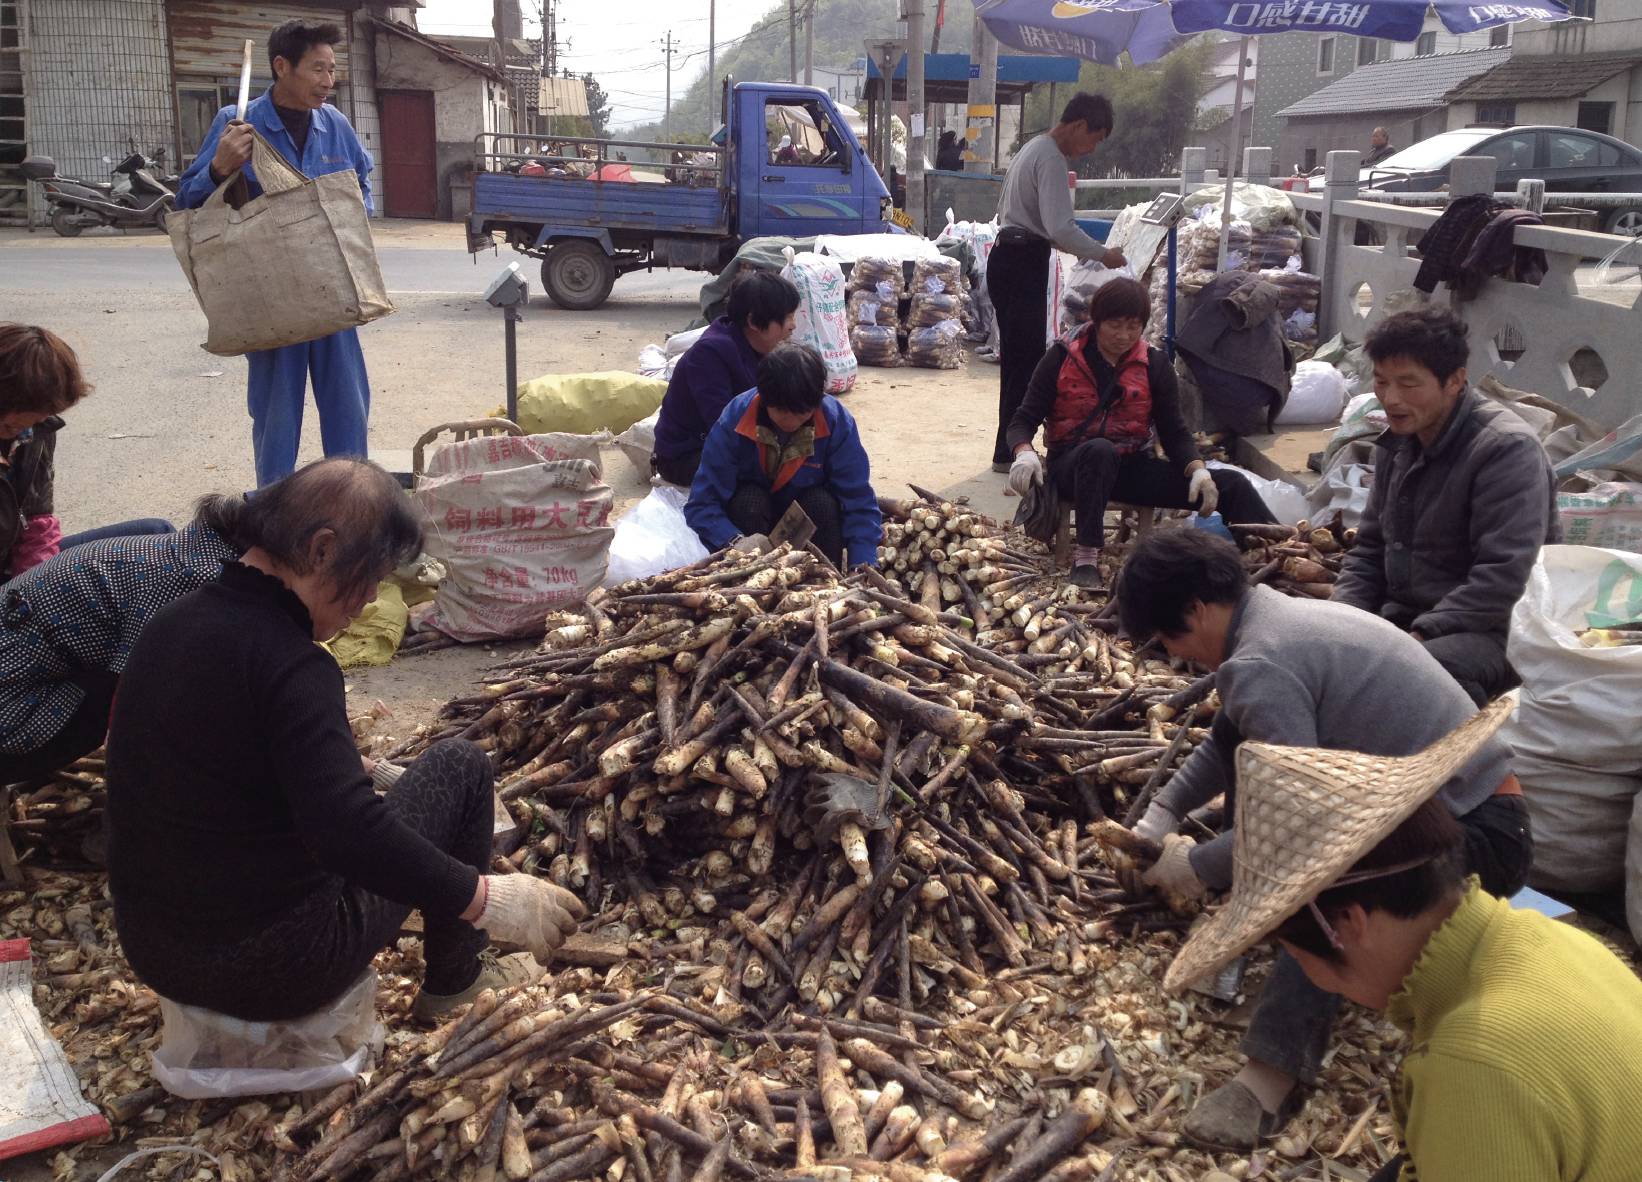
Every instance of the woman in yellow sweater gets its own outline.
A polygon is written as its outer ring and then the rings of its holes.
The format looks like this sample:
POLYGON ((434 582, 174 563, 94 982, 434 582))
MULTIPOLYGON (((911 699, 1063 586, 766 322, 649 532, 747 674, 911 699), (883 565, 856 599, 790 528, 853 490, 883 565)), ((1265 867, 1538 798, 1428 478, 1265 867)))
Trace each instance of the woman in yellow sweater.
POLYGON ((1245 742, 1238 752, 1238 809, 1232 889, 1224 906, 1194 932, 1168 971, 1165 985, 1174 990, 1213 973, 1234 956, 1265 938, 1278 938, 1316 985, 1388 1014, 1410 1037, 1410 1049, 1391 1094, 1405 1152, 1371 1182, 1636 1182, 1642 1166, 1642 980, 1589 935, 1487 895, 1458 871, 1463 833, 1433 795, 1510 713, 1513 703, 1503 698, 1425 752, 1401 759, 1245 742))

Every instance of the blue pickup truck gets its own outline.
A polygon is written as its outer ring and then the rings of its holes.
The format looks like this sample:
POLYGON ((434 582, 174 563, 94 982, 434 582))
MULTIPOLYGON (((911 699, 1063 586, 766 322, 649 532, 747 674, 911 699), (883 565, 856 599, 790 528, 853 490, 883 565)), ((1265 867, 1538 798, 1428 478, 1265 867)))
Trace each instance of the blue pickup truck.
POLYGON ((585 311, 602 305, 619 274, 661 266, 718 272, 747 238, 888 232, 889 192, 837 107, 824 91, 811 87, 765 83, 726 84, 723 98, 725 121, 712 146, 493 134, 479 136, 468 237, 471 252, 490 248, 499 232, 516 251, 543 259, 542 280, 549 297, 562 308, 585 311))

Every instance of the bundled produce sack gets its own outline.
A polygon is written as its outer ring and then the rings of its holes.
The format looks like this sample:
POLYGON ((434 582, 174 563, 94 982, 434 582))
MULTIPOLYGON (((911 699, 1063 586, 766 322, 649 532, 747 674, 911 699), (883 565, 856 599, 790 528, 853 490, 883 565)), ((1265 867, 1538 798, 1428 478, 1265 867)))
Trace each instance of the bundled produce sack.
POLYGON ((877 291, 887 299, 898 299, 904 290, 904 274, 903 265, 899 260, 868 255, 853 262, 849 278, 850 291, 867 290, 877 291))
POLYGON ((1297 271, 1302 247, 1302 235, 1297 226, 1281 224, 1264 229, 1253 229, 1250 236, 1249 251, 1250 265, 1257 269, 1284 269, 1293 266, 1297 271))
POLYGON ((912 298, 906 323, 908 329, 928 328, 948 320, 961 319, 962 297, 956 295, 917 293, 912 298))
POLYGON ((792 341, 810 346, 821 356, 827 371, 826 392, 835 395, 845 393, 854 387, 857 373, 857 360, 851 350, 850 331, 846 313, 846 290, 842 270, 835 260, 812 252, 796 253, 789 246, 783 252, 787 262, 780 274, 798 289, 801 301, 796 314, 792 341))
POLYGON ((357 174, 350 169, 307 179, 255 131, 251 162, 264 193, 235 210, 227 204, 228 189, 241 177, 239 171, 223 181, 199 209, 174 211, 165 219, 172 246, 208 322, 207 352, 229 356, 315 340, 383 317, 395 311, 382 280, 357 174))
POLYGON ((1279 292, 1278 311, 1283 321, 1285 339, 1315 349, 1318 343, 1317 315, 1321 297, 1321 282, 1318 276, 1295 269, 1280 268, 1259 271, 1260 277, 1275 286, 1279 292))
POLYGON ((957 259, 941 257, 920 259, 916 262, 909 290, 915 296, 922 294, 958 296, 962 294, 965 286, 962 269, 957 259))
POLYGON ((882 294, 876 289, 851 291, 848 298, 848 322, 852 330, 862 324, 894 327, 897 323, 897 302, 894 296, 882 294))
POLYGON ((909 333, 906 357, 908 364, 924 368, 953 369, 960 367, 963 359, 962 346, 963 329, 957 319, 945 319, 931 327, 914 329, 909 333))
POLYGON ((411 496, 426 536, 426 550, 449 571, 423 624, 463 641, 541 634, 547 611, 580 601, 603 581, 613 530, 608 524, 614 495, 601 476, 598 437, 569 435, 486 436, 447 445, 435 452, 411 496))
POLYGON ((1624 890, 1631 934, 1642 940, 1642 729, 1637 723, 1637 703, 1642 701, 1642 556, 1617 550, 1567 545, 1543 546, 1523 596, 1514 607, 1507 644, 1508 657, 1523 682, 1517 713, 1501 732, 1515 751, 1514 765, 1530 815, 1535 848, 1530 882, 1543 890, 1581 892, 1624 890))
POLYGON ((995 330, 995 312, 985 285, 985 274, 991 251, 996 241, 998 227, 995 221, 983 222, 957 221, 953 209, 947 209, 947 224, 936 243, 951 241, 965 242, 970 246, 974 261, 974 269, 965 311, 961 318, 969 339, 975 342, 989 341, 995 330))
POLYGON ((850 331, 850 343, 858 364, 879 367, 897 367, 903 364, 899 349, 898 332, 895 328, 863 323, 850 331))

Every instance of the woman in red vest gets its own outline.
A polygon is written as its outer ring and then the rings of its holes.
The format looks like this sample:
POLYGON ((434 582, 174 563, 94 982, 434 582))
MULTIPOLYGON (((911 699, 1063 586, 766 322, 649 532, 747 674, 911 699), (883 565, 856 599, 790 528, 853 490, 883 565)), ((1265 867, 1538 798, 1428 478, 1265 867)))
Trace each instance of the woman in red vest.
POLYGON ((1045 427, 1047 474, 1059 496, 1075 504, 1077 540, 1070 579, 1085 589, 1100 585, 1096 561, 1104 541, 1103 516, 1109 501, 1179 510, 1195 505, 1204 516, 1219 510, 1227 523, 1269 523, 1275 520, 1255 490, 1241 473, 1205 467, 1181 413, 1175 375, 1166 354, 1149 346, 1141 336, 1151 310, 1146 288, 1134 279, 1117 278, 1097 289, 1090 302, 1090 321, 1047 350, 1007 431, 1007 442, 1014 456, 1008 484, 1020 496, 1045 479, 1045 465, 1032 444, 1040 424, 1045 427), (1160 442, 1168 459, 1157 458, 1152 443, 1160 442))

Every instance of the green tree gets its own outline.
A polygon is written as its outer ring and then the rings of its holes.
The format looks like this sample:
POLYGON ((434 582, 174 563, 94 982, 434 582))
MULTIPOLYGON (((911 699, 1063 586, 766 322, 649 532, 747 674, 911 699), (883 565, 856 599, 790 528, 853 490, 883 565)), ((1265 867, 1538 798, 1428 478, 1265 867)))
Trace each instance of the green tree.
MULTIPOLYGON (((1197 105, 1204 91, 1205 73, 1211 46, 1207 40, 1198 38, 1159 61, 1143 67, 1115 68, 1086 63, 1081 70, 1077 89, 1104 94, 1113 102, 1115 125, 1112 133, 1096 152, 1078 163, 1081 177, 1146 177, 1168 175, 1177 171, 1181 152, 1197 120, 1197 105)), ((1051 126, 1060 113, 1050 111, 1048 90, 1040 90, 1027 100, 1026 131, 1051 126)))
POLYGON ((608 94, 602 87, 593 73, 589 72, 582 75, 587 94, 587 101, 592 129, 592 134, 600 138, 608 138, 611 107, 608 94))

